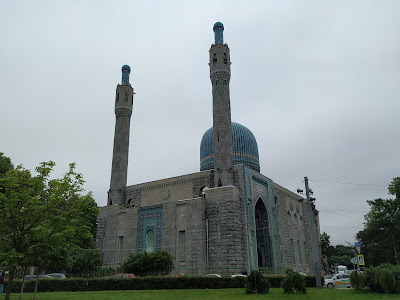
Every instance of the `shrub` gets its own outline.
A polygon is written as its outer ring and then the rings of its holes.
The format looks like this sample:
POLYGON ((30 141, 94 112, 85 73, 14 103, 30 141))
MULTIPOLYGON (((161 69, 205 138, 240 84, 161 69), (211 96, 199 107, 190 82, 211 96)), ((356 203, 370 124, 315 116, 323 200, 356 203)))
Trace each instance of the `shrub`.
POLYGON ((245 287, 247 295, 248 294, 267 294, 269 291, 270 285, 267 279, 261 272, 254 270, 250 272, 250 273, 247 277, 245 283, 245 287))
POLYGON ((128 258, 124 261, 121 267, 124 273, 132 273, 138 276, 161 275, 165 275, 170 273, 174 265, 172 256, 169 252, 161 250, 149 253, 147 252, 142 252, 135 254, 130 254, 128 258))
POLYGON ((375 274, 374 278, 375 280, 375 284, 378 284, 382 289, 385 293, 389 293, 395 290, 396 285, 396 281, 392 271, 389 269, 382 267, 381 268, 377 268, 375 274))
POLYGON ((354 272, 353 271, 350 275, 350 279, 351 285, 355 290, 359 291, 365 289, 366 285, 366 275, 362 273, 354 272))
POLYGON ((296 290, 296 293, 306 293, 306 282, 304 276, 299 273, 293 271, 293 270, 289 269, 285 272, 287 276, 283 279, 281 283, 281 287, 284 289, 284 293, 292 293, 296 290))

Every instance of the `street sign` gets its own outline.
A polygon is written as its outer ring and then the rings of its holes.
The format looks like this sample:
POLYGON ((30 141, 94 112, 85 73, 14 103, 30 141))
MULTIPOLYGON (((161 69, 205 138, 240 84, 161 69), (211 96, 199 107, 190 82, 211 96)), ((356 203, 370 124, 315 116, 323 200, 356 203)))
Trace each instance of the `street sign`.
POLYGON ((358 261, 358 265, 361 266, 365 265, 364 256, 362 255, 358 255, 357 257, 358 261))
POLYGON ((355 248, 357 249, 358 254, 360 254, 361 244, 360 242, 356 242, 355 244, 355 248))
POLYGON ((358 258, 354 257, 349 261, 353 264, 356 264, 357 263, 357 259, 358 258))

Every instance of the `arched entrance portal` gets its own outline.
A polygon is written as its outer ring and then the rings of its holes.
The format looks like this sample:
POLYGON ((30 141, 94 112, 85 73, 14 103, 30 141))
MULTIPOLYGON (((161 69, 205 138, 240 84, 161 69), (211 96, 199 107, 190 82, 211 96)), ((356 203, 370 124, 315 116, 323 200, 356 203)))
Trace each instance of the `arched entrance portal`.
POLYGON ((266 208, 261 198, 260 197, 257 201, 255 208, 256 233, 257 244, 258 266, 262 268, 269 267, 273 267, 272 255, 271 246, 271 238, 269 232, 269 227, 268 216, 266 208))

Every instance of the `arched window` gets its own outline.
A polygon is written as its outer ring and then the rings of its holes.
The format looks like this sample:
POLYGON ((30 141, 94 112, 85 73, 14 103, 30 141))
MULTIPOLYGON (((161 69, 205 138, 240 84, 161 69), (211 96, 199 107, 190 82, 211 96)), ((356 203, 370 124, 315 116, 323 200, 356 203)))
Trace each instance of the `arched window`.
POLYGON ((152 229, 148 229, 146 232, 146 252, 153 252, 154 250, 154 231, 152 229))

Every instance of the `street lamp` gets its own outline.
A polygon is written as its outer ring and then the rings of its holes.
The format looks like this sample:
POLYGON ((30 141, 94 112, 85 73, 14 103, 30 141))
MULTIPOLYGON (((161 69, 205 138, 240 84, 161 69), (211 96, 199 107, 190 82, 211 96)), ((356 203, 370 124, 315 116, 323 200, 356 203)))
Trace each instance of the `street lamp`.
MULTIPOLYGON (((310 197, 310 194, 313 194, 313 191, 309 188, 308 183, 308 178, 304 177, 307 201, 306 202, 308 221, 308 226, 310 234, 310 238, 312 253, 313 260, 316 285, 317 289, 322 287, 320 274, 318 254, 316 236, 317 231, 316 230, 314 218, 314 214, 312 210, 311 203, 315 201, 317 199, 310 197)), ((303 190, 297 188, 297 192, 301 194, 303 193, 303 190)))

